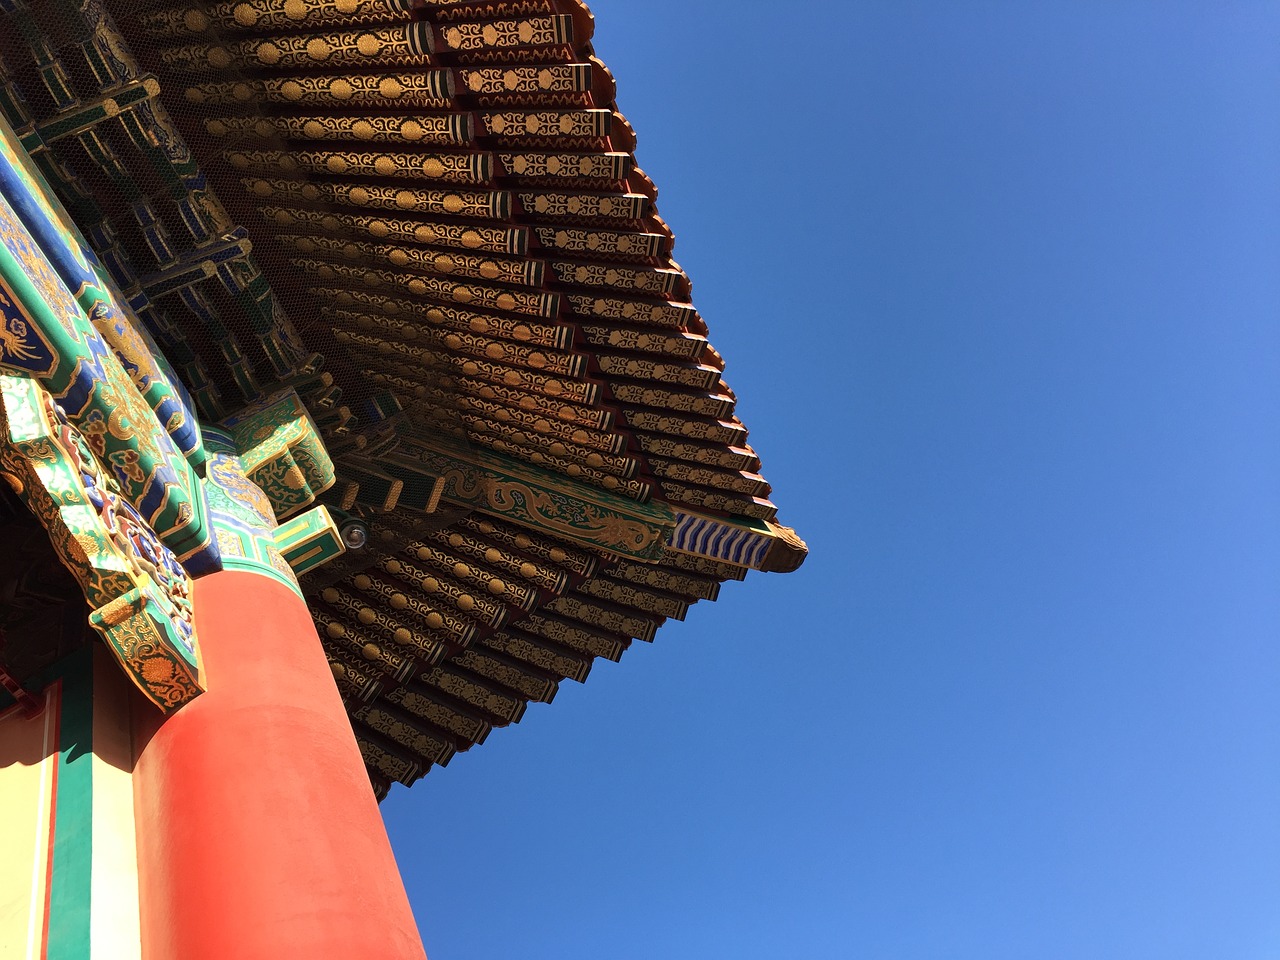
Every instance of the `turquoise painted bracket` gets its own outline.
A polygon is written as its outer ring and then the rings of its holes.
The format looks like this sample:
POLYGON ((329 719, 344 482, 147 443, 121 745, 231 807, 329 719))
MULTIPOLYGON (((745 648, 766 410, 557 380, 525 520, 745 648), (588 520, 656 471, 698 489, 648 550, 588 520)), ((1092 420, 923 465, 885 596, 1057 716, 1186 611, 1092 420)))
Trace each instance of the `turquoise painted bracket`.
POLYGON ((276 517, 283 519, 314 503, 317 496, 332 486, 336 479, 335 468, 318 429, 295 390, 288 388, 275 392, 224 420, 222 426, 232 438, 240 455, 245 472, 268 496, 276 517))
POLYGON ((104 471, 85 439, 50 395, 32 377, 0 374, 0 475, 44 526, 56 553, 80 585, 90 609, 90 623, 101 634, 109 650, 147 698, 167 712, 178 708, 202 692, 190 575, 127 500, 121 497, 115 480, 104 471))
POLYGON ((223 429, 205 425, 203 433, 210 456, 204 484, 209 509, 224 569, 238 569, 272 577, 302 596, 295 572, 282 554, 276 538, 277 523, 271 502, 261 488, 247 476, 233 437, 223 429))

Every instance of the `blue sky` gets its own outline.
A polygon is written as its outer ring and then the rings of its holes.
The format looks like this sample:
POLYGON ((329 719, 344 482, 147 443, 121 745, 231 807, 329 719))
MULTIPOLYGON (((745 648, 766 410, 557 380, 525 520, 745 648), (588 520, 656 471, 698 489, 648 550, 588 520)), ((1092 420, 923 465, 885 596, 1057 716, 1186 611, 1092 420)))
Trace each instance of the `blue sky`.
POLYGON ((798 574, 750 577, 575 686, 383 806, 432 960, 1028 958, 1273 958, 1280 955, 1280 530, 1277 425, 1280 359, 1280 6, 1242 2, 692 2, 597 0, 596 52, 612 69, 667 221, 782 512, 812 547, 798 574))

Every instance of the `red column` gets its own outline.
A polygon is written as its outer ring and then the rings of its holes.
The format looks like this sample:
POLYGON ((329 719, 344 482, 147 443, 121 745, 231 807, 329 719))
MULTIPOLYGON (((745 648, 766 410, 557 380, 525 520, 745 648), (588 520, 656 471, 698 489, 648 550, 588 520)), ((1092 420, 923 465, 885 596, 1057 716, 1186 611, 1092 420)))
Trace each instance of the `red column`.
POLYGON ((375 957, 385 960, 425 957, 399 873, 346 715, 305 603, 271 578, 241 571, 224 571, 196 580, 194 601, 208 691, 167 719, 155 714, 134 770, 144 960, 276 960, 375 957))

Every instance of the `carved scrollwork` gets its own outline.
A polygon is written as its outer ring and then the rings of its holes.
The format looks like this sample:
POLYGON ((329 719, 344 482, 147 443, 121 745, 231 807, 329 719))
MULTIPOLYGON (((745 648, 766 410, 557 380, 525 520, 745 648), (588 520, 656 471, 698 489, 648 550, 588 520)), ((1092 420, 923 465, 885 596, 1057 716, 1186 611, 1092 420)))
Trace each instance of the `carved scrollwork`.
POLYGON ((86 439, 51 396, 29 377, 2 375, 0 385, 0 468, 19 483, 10 483, 49 532, 53 548, 80 585, 91 608, 90 621, 138 687, 163 710, 172 711, 201 693, 190 575, 121 492, 112 474, 102 468, 86 439))

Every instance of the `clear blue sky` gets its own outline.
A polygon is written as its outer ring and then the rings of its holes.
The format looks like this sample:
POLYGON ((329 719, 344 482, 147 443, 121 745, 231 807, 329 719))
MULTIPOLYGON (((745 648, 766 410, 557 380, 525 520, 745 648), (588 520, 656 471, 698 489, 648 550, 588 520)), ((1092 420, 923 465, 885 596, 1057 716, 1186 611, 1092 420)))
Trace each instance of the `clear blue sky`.
POLYGON ((1280 437, 1280 5, 1258 2, 1005 2, 597 0, 596 52, 610 65, 666 217, 783 514, 811 544, 811 558, 797 575, 750 577, 575 686, 383 806, 432 960, 952 960, 1247 960, 1280 957, 1280 437))

